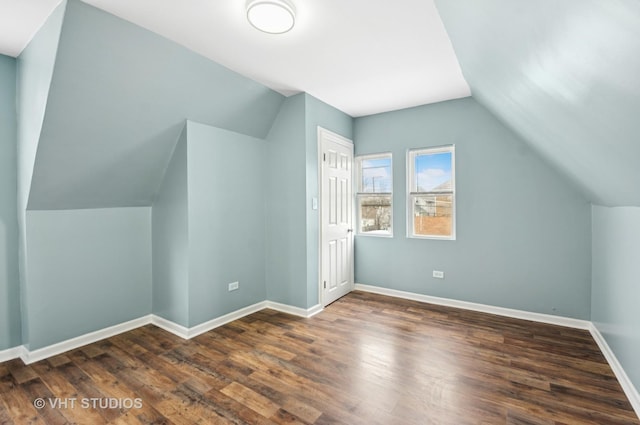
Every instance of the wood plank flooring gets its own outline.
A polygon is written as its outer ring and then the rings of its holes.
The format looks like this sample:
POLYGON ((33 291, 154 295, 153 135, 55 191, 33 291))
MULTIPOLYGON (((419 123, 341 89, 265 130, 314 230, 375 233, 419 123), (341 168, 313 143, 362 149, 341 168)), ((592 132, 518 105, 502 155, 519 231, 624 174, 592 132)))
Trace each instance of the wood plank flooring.
POLYGON ((613 373, 588 332, 392 298, 354 291, 311 319, 298 318, 267 309, 186 341, 151 325, 27 366, 19 360, 0 363, 0 424, 297 424, 640 424, 613 373), (45 408, 34 408, 34 400, 42 397, 45 408))

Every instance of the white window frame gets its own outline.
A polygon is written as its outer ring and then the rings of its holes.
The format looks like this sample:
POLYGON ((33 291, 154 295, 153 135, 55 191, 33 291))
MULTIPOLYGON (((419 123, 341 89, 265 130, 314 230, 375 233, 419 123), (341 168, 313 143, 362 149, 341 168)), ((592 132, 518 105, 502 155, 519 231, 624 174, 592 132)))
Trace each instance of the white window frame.
POLYGON ((409 149, 407 152, 407 183, 406 187, 407 191, 407 237, 419 239, 452 240, 456 240, 456 186, 455 182, 456 178, 455 165, 455 144, 432 147, 409 149), (414 232, 415 228, 414 221, 414 212, 415 198, 419 196, 432 195, 440 195, 443 194, 450 194, 452 198, 452 230, 450 236, 428 235, 416 235, 414 232), (451 153, 451 172, 452 174, 451 191, 441 191, 419 192, 414 185, 416 181, 415 176, 415 157, 421 155, 439 154, 437 153, 451 153))
POLYGON ((374 237, 393 238, 393 223, 393 159, 391 151, 379 153, 359 155, 355 157, 356 181, 356 223, 357 221, 356 230, 358 236, 367 236, 374 237), (388 196, 390 200, 391 218, 390 216, 391 226, 391 230, 385 233, 362 232, 361 223, 360 199, 363 197, 367 197, 376 196, 388 196), (391 192, 363 192, 362 181, 362 160, 381 159, 386 159, 387 157, 390 161, 391 183, 391 192))

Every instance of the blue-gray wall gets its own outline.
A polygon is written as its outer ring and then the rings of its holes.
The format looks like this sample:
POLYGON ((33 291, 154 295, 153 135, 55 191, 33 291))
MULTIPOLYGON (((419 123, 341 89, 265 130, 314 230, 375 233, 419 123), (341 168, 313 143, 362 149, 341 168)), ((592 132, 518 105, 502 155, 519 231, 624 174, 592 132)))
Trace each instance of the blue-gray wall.
POLYGON ((20 283, 21 288, 22 336, 23 343, 29 341, 28 313, 26 299, 27 273, 26 260, 26 223, 25 214, 30 192, 35 161, 53 73, 55 61, 66 5, 64 0, 56 9, 23 51, 17 59, 17 88, 16 99, 18 122, 17 130, 18 142, 17 149, 18 189, 19 257, 20 283))
POLYGON ((266 299, 265 278, 265 228, 266 198, 264 188, 267 146, 265 140, 189 121, 187 125, 189 279, 189 326, 196 325, 266 299), (228 284, 238 281, 240 286, 238 290, 229 293, 228 284))
POLYGON ((305 96, 306 144, 306 232, 307 278, 307 297, 306 308, 311 307, 319 303, 319 210, 312 210, 312 198, 319 198, 318 144, 317 135, 319 126, 338 134, 348 139, 353 140, 353 118, 346 114, 306 93, 305 96))
POLYGON ((17 94, 18 124, 18 202, 20 211, 26 211, 32 181, 33 171, 52 80, 63 20, 67 2, 63 1, 56 9, 18 57, 17 94))
POLYGON ((16 98, 16 59, 0 55, 0 351, 9 348, 20 345, 21 341, 20 312, 20 295, 18 265, 18 237, 17 204, 17 123, 15 102, 16 98))
POLYGON ((307 287, 306 218, 306 164, 305 94, 300 94, 286 99, 281 108, 267 137, 268 148, 266 154, 265 194, 269 203, 266 214, 266 284, 267 296, 269 300, 307 309, 307 287))
POLYGON ((159 192, 152 207, 153 284, 153 313, 168 320, 186 327, 188 326, 188 294, 189 265, 188 214, 187 143, 187 129, 185 125, 168 166, 159 192))
POLYGON ((25 342, 29 350, 33 350, 150 314, 152 299, 151 274, 151 209, 147 207, 83 210, 47 211, 27 211, 28 283, 26 298, 28 305, 29 340, 25 342))
POLYGON ((355 242, 356 279, 358 283, 376 285, 394 289, 535 312, 554 314, 582 319, 590 318, 591 290, 591 206, 578 190, 537 155, 518 137, 472 98, 467 98, 356 119, 355 124, 356 155, 389 151, 393 152, 394 194, 394 238, 358 236, 355 242), (410 239, 406 238, 406 149, 443 145, 456 144, 457 241, 410 239), (445 280, 431 278, 433 269, 445 271, 445 280))
POLYGON ((58 48, 46 52, 55 56, 55 64, 38 148, 29 195, 29 210, 151 206, 185 121, 189 119, 257 137, 265 137, 284 97, 270 89, 156 34, 78 0, 68 0, 58 48))
MULTIPOLYGON (((150 286, 145 298, 132 293, 127 299, 140 304, 112 316, 101 315, 99 310, 96 318, 58 332, 48 329, 69 320, 53 307, 43 313, 41 291, 43 271, 50 272, 49 289, 68 293, 81 286, 79 282, 89 276, 86 269, 79 265, 75 281, 65 281, 63 269, 51 270, 55 260, 65 267, 72 267, 64 253, 79 249, 73 241, 64 241, 61 254, 54 252, 46 233, 52 233, 55 221, 79 216, 77 229, 99 237, 94 241, 86 240, 85 262, 98 268, 111 263, 111 254, 101 252, 102 235, 94 233, 101 228, 115 230, 113 238, 136 249, 141 269, 128 272, 137 285, 151 285, 151 278, 140 279, 144 263, 149 266, 145 273, 152 275, 151 252, 175 261, 164 264, 156 263, 157 291, 154 310, 181 324, 188 326, 191 312, 197 320, 218 316, 218 310, 232 309, 247 300, 264 299, 264 254, 257 263, 262 272, 262 282, 244 274, 245 290, 230 295, 236 301, 204 311, 197 306, 189 311, 188 290, 185 286, 182 300, 173 299, 181 270, 163 268, 186 265, 188 253, 180 247, 166 245, 180 230, 174 228, 185 216, 189 204, 176 205, 177 187, 187 178, 185 145, 184 169, 176 171, 163 186, 164 170, 181 166, 169 163, 187 118, 254 136, 266 137, 284 96, 160 36, 77 0, 62 2, 18 59, 18 195, 20 284, 22 341, 33 349, 66 338, 74 337, 94 328, 108 326, 117 319, 151 312, 152 294, 150 286), (114 228, 117 219, 111 213, 131 207, 150 207, 158 197, 154 237, 149 233, 148 246, 128 242, 114 228), (44 236, 35 231, 40 228, 46 229, 44 236), (90 215, 93 228, 87 229, 90 215), (150 248, 155 238, 156 248, 150 248), (97 254, 89 261, 92 252, 97 254)), ((202 283, 202 297, 193 303, 207 303, 208 283, 202 283)), ((110 277, 122 281, 120 273, 100 277, 96 282, 105 285, 110 277)), ((65 311, 81 318, 84 310, 73 307, 65 311)), ((192 171, 199 172, 204 166, 198 164, 192 171)), ((132 238, 142 238, 142 234, 133 232, 132 238)), ((153 225, 149 208, 149 231, 153 225)), ((187 238, 186 224, 181 236, 187 238)), ((76 231, 64 228, 71 236, 76 231)), ((195 163, 200 164, 205 160, 196 158, 195 163)))
POLYGON ((637 305, 640 298, 640 207, 620 207, 612 208, 593 206, 593 244, 592 321, 605 338, 636 388, 640 388, 640 313, 637 305))
POLYGON ((267 138, 266 193, 267 197, 266 232, 267 243, 266 265, 267 299, 306 309, 319 303, 318 254, 319 233, 318 226, 318 210, 312 210, 312 198, 318 198, 318 160, 317 127, 321 126, 348 138, 352 138, 353 118, 308 94, 302 93, 285 100, 267 138))

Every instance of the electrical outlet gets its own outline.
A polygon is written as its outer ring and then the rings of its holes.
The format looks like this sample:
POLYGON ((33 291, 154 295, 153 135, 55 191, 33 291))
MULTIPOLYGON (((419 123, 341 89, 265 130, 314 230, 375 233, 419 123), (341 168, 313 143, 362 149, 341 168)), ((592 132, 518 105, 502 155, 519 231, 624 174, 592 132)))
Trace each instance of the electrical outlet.
POLYGON ((233 291, 239 289, 239 282, 236 281, 228 284, 228 289, 229 291, 233 291))
POLYGON ((444 273, 445 272, 441 271, 434 270, 433 273, 433 278, 444 279, 444 273))

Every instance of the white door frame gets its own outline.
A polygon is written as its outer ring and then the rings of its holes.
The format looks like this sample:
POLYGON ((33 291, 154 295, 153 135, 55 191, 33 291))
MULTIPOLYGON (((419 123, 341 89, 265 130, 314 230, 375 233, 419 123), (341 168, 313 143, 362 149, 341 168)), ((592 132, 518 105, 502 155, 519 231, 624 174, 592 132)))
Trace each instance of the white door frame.
MULTIPOLYGON (((318 125, 317 131, 318 169, 318 227, 319 231, 318 246, 318 300, 323 309, 326 305, 324 298, 323 283, 323 244, 324 240, 323 227, 323 210, 322 206, 323 190, 323 179, 324 175, 323 168, 323 162, 322 142, 325 138, 343 146, 350 148, 352 153, 352 161, 354 158, 354 145, 352 141, 338 134, 319 126, 318 125)), ((351 286, 350 290, 354 290, 354 231, 351 231, 351 241, 350 282, 351 286)), ((354 229, 355 217, 354 210, 355 202, 354 193, 352 188, 351 205, 351 228, 354 229)), ((351 170, 352 184, 354 176, 354 168, 352 163, 351 170)))

